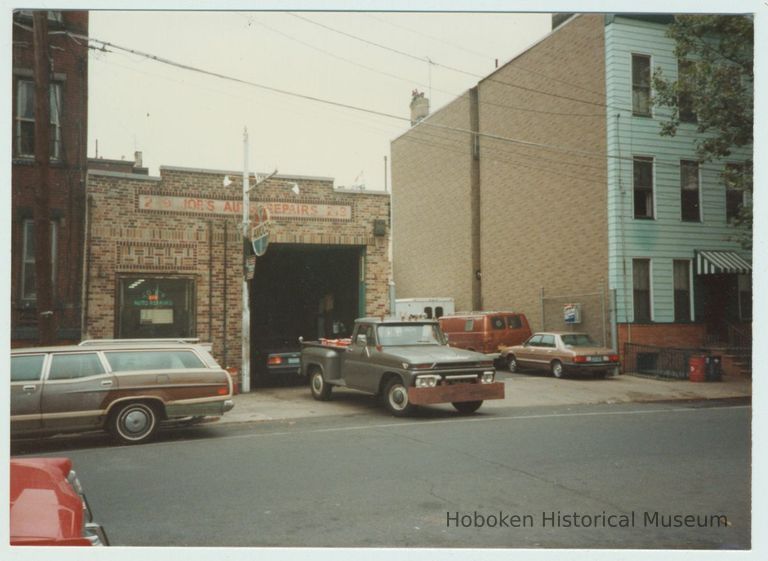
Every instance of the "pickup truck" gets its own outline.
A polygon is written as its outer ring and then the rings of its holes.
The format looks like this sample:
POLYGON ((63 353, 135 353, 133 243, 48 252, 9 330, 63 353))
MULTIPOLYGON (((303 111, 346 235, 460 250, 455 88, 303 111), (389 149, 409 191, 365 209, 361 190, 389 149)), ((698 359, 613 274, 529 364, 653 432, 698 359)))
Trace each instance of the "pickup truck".
POLYGON ((356 321, 350 340, 302 342, 301 361, 301 374, 308 377, 312 395, 316 400, 329 400, 333 387, 344 387, 383 397, 384 405, 394 416, 405 416, 411 414, 417 406, 450 402, 461 414, 473 414, 486 399, 504 399, 504 384, 495 380, 495 371, 492 361, 482 354, 449 346, 437 320, 404 321, 395 319, 363 318, 356 321))

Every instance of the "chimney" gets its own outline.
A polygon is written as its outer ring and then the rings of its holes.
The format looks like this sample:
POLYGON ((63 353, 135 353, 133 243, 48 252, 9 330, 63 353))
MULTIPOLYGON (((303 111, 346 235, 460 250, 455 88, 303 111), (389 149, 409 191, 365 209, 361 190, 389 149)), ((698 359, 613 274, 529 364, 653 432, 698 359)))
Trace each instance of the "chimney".
POLYGON ((139 168, 143 167, 142 156, 142 152, 140 151, 135 151, 134 158, 134 166, 135 168, 139 168))
POLYGON ((411 125, 413 126, 425 118, 429 115, 429 100, 424 95, 424 93, 417 90, 413 90, 412 95, 412 100, 410 104, 411 114, 411 125))

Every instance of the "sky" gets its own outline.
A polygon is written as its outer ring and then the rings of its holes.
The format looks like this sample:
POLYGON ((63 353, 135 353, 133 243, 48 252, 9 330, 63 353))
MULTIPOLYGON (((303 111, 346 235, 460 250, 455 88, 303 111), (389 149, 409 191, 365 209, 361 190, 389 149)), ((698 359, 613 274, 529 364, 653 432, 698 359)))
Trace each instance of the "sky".
POLYGON ((89 36, 123 47, 202 70, 296 94, 390 115, 384 116, 336 106, 168 65, 110 46, 104 51, 91 51, 89 63, 89 157, 132 160, 136 151, 142 152, 144 165, 156 176, 161 165, 239 171, 244 169, 243 131, 247 128, 249 139, 249 171, 266 173, 277 169, 280 174, 334 178, 336 186, 364 185, 369 191, 391 188, 385 166, 391 141, 409 128, 410 102, 413 89, 426 93, 433 112, 461 95, 500 65, 505 63, 546 35, 551 30, 551 14, 479 13, 305 12, 91 11, 89 36))

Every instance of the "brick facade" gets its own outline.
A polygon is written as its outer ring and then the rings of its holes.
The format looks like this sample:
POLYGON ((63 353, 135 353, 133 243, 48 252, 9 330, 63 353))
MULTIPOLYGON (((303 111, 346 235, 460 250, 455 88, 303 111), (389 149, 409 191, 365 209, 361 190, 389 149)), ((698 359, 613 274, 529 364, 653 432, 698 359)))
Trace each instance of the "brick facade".
MULTIPOLYGON (((159 177, 91 170, 88 179, 88 221, 86 267, 86 322, 83 338, 111 338, 117 336, 119 283, 122 276, 137 274, 188 280, 194 287, 194 336, 213 343, 213 354, 222 365, 240 368, 241 344, 243 250, 241 230, 242 174, 230 173, 233 184, 226 188, 222 186, 226 172, 163 167, 159 177)), ((365 313, 369 315, 389 314, 389 285, 391 270, 389 258, 389 194, 335 190, 331 179, 275 176, 253 190, 251 198, 252 220, 259 203, 273 208, 270 243, 357 247, 365 253, 365 313), (374 220, 383 220, 387 226, 385 236, 374 235, 374 220), (305 217, 319 208, 325 211, 325 217, 305 217), (297 183, 301 194, 293 196, 290 187, 297 183)))
MULTIPOLYGON (((54 264, 54 317, 57 328, 57 343, 65 343, 79 339, 81 319, 81 292, 86 156, 88 85, 88 50, 86 42, 76 42, 59 32, 65 30, 84 35, 88 34, 88 13, 81 11, 62 11, 61 22, 49 21, 49 34, 52 83, 59 83, 61 90, 59 157, 51 160, 49 179, 51 216, 56 228, 56 252, 54 264)), ((39 180, 39 170, 32 157, 20 154, 16 118, 18 114, 18 80, 33 80, 33 46, 31 17, 16 13, 13 20, 21 25, 13 25, 13 118, 12 125, 13 151, 11 189, 11 247, 11 346, 26 346, 38 344, 36 300, 23 298, 22 290, 23 229, 25 221, 33 219, 35 185, 39 180)))
POLYGON ((605 78, 603 16, 577 17, 478 83, 477 87, 417 124, 392 143, 395 277, 398 297, 454 296, 457 309, 509 309, 526 313, 533 329, 565 328, 560 310, 560 323, 549 321, 558 314, 549 312, 544 326, 542 293, 551 296, 585 295, 582 312, 595 339, 603 340, 605 323, 609 323, 607 195, 605 159, 585 157, 584 153, 600 155, 606 152, 605 78))

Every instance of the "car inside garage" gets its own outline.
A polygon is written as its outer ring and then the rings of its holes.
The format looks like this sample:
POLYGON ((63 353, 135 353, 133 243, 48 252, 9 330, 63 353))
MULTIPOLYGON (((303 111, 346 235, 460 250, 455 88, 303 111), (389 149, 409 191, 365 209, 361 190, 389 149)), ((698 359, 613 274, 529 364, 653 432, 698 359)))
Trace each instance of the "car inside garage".
POLYGON ((361 311, 361 264, 365 248, 354 246, 302 245, 293 244, 270 244, 266 254, 257 259, 255 273, 250 286, 251 301, 252 381, 256 386, 281 382, 267 375, 267 359, 270 354, 299 351, 298 337, 314 341, 321 337, 335 339, 349 336, 355 319, 365 313, 361 311))

